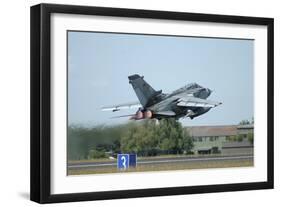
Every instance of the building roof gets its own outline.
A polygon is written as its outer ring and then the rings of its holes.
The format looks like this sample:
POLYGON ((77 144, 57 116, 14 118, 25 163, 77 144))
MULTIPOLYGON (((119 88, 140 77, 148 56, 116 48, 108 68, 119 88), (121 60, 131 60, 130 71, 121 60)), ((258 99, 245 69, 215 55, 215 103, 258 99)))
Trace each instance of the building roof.
POLYGON ((189 132, 190 136, 196 137, 213 136, 226 136, 237 135, 237 125, 223 125, 221 126, 198 126, 186 127, 186 130, 189 132))

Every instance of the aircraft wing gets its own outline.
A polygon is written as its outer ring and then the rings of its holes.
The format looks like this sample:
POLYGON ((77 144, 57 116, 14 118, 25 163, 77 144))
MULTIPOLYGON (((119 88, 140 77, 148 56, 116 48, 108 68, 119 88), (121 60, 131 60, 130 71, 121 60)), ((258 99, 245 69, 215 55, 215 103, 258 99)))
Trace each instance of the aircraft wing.
POLYGON ((106 106, 101 108, 102 111, 114 111, 112 112, 118 111, 122 109, 129 109, 142 107, 142 105, 138 102, 131 102, 129 103, 119 104, 111 106, 106 106))
POLYGON ((177 105, 179 106, 188 107, 208 107, 212 108, 217 106, 223 103, 219 102, 217 102, 209 100, 193 97, 183 97, 185 98, 180 98, 178 101, 177 105))

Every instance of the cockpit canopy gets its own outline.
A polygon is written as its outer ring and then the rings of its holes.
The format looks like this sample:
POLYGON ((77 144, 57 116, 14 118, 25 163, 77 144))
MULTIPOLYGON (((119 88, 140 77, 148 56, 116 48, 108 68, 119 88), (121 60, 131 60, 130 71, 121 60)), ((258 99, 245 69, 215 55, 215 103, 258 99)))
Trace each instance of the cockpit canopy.
POLYGON ((196 83, 192 83, 188 84, 182 88, 189 89, 202 88, 203 88, 203 87, 196 83))
POLYGON ((189 84, 188 84, 181 88, 174 91, 173 94, 175 94, 183 92, 187 90, 189 90, 199 88, 203 88, 203 87, 196 83, 191 83, 189 84))

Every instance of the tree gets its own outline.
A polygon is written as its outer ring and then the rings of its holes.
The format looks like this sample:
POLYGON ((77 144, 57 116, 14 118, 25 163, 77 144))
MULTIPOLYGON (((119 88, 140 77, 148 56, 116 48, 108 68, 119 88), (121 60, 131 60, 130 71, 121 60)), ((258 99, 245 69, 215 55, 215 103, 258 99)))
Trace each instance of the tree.
POLYGON ((247 135, 248 140, 252 145, 254 141, 254 134, 251 132, 250 131, 247 135))
POLYGON ((122 152, 130 153, 134 152, 141 156, 151 156, 163 154, 181 154, 184 152, 190 152, 193 147, 193 142, 186 131, 182 126, 181 123, 174 119, 164 119, 159 121, 159 124, 155 124, 154 120, 145 120, 137 124, 133 124, 128 128, 127 132, 122 135, 120 143, 120 148, 122 152))
POLYGON ((156 124, 155 120, 146 120, 135 122, 128 122, 127 124, 114 126, 105 126, 101 125, 92 127, 86 127, 75 125, 68 127, 68 138, 67 142, 68 148, 68 160, 76 160, 106 157, 112 153, 114 154, 119 153, 136 153, 140 156, 154 156, 164 154, 177 154, 190 153, 193 147, 193 142, 187 131, 182 127, 181 123, 174 119, 163 119, 156 124))
POLYGON ((252 117, 251 124, 254 124, 254 117, 252 117))
POLYGON ((242 142, 244 138, 244 135, 242 134, 238 134, 237 136, 237 140, 238 142, 242 142))
POLYGON ((184 136, 183 134, 183 144, 182 149, 186 152, 184 153, 189 154, 191 153, 194 146, 193 140, 191 136, 190 136, 188 132, 183 132, 184 136))
POLYGON ((245 120, 240 121, 239 124, 240 125, 246 125, 250 124, 250 121, 245 119, 245 120))
POLYGON ((109 126, 111 127, 100 125, 91 127, 87 127, 76 125, 72 125, 68 127, 68 139, 67 141, 68 149, 67 151, 69 160, 76 160, 87 159, 91 157, 96 157, 97 152, 93 151, 94 150, 103 152, 107 152, 111 151, 116 152, 120 151, 120 141, 121 135, 126 131, 127 125, 109 126))
POLYGON ((89 153, 88 157, 89 159, 104 158, 106 157, 106 155, 104 150, 99 150, 93 149, 95 150, 90 150, 89 153))

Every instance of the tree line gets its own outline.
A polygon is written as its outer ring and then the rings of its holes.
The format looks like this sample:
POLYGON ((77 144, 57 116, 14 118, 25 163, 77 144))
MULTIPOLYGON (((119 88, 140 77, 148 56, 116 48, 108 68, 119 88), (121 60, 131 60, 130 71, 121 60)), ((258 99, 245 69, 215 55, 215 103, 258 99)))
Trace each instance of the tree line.
POLYGON ((118 153, 135 153, 139 156, 154 156, 166 154, 186 154, 190 153, 194 145, 192 139, 186 130, 182 127, 181 123, 173 119, 164 119, 159 121, 151 120, 145 120, 138 122, 128 122, 127 124, 112 126, 107 126, 101 125, 93 127, 86 127, 74 125, 68 127, 68 138, 67 142, 68 148, 68 160, 74 160, 89 159, 106 157, 115 155, 118 153))

